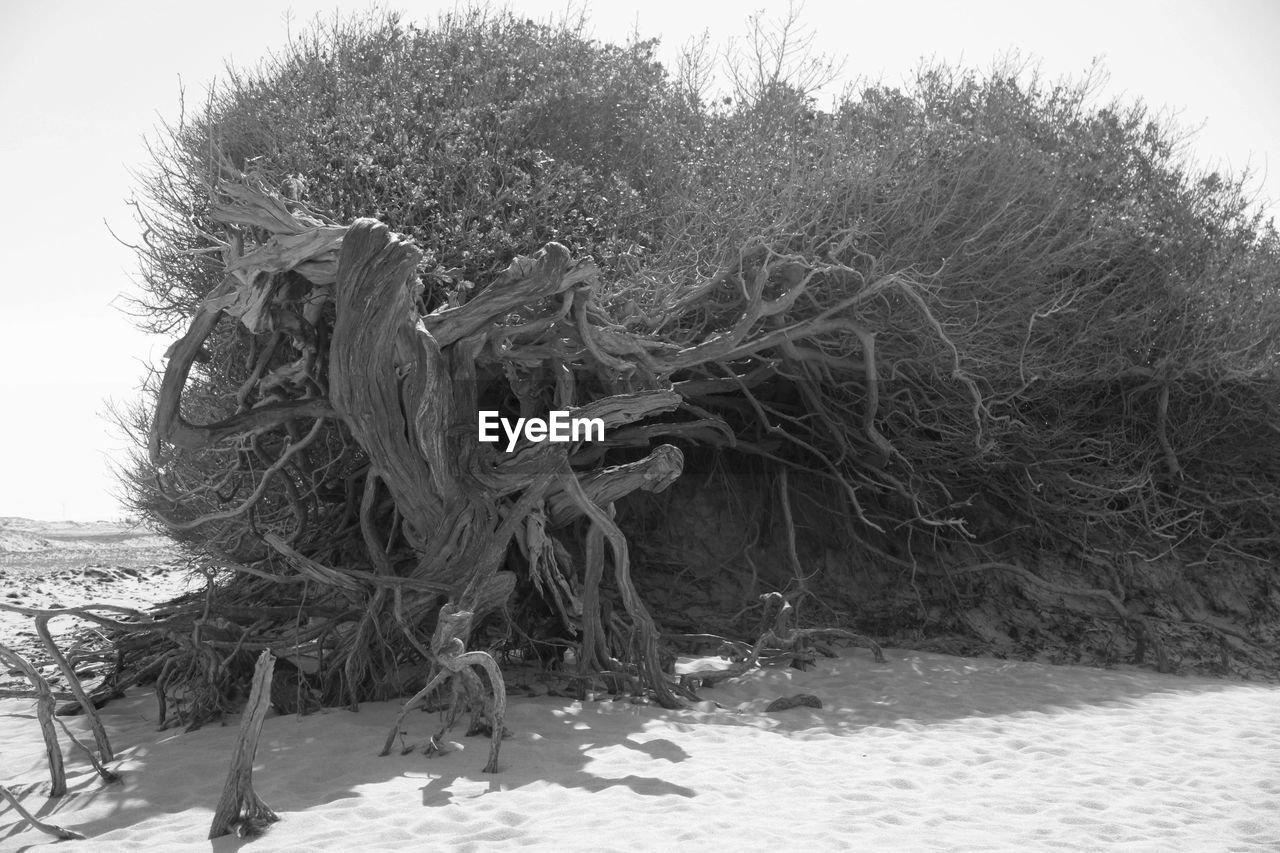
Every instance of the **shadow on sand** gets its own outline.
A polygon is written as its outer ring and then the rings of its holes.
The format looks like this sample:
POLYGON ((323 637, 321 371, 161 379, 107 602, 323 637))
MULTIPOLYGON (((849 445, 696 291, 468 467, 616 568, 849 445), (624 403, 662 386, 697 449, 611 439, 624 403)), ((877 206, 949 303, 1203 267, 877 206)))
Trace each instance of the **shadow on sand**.
MULTIPOLYGON (((395 703, 366 704, 359 714, 333 708, 305 718, 271 717, 263 728, 254 783, 261 797, 278 813, 295 813, 338 800, 365 796, 361 789, 397 779, 426 780, 420 788, 423 807, 439 808, 466 799, 538 784, 597 792, 620 786, 642 796, 696 797, 699 791, 664 780, 664 768, 691 758, 688 747, 661 735, 706 726, 749 726, 783 737, 837 734, 874 727, 927 726, 970 717, 1065 713, 1073 709, 1130 706, 1154 694, 1194 694, 1232 689, 1270 689, 1202 678, 1186 678, 1136 670, 1113 671, 888 650, 889 663, 876 665, 862 650, 845 650, 839 658, 822 660, 814 670, 761 669, 701 694, 719 705, 713 710, 668 711, 625 701, 579 702, 561 697, 514 698, 507 719, 513 736, 504 743, 499 774, 481 774, 488 742, 461 737, 461 725, 447 736, 451 751, 429 759, 420 750, 439 726, 438 714, 410 714, 404 741, 418 747, 406 754, 376 755, 398 709, 395 703), (649 771, 613 777, 593 770, 592 762, 612 749, 640 753, 624 767, 649 771), (796 708, 780 713, 764 713, 769 700, 797 693, 811 693, 823 700, 823 709, 796 708)), ((11 777, 23 779, 21 800, 40 818, 76 829, 90 838, 143 823, 162 834, 166 816, 195 809, 212 812, 222 788, 237 720, 191 733, 155 732, 151 696, 139 694, 108 706, 104 716, 121 758, 122 783, 106 787, 82 767, 83 759, 68 752, 70 795, 59 802, 44 799, 43 752, 30 750, 8 766, 11 777), (91 803, 93 817, 81 822, 79 810, 91 803)), ((20 840, 33 845, 51 840, 17 824, 0 833, 7 850, 20 840)), ((5 727, 36 726, 23 709, 2 718, 5 727)), ((243 842, 229 837, 210 844, 213 850, 237 850, 243 842)))

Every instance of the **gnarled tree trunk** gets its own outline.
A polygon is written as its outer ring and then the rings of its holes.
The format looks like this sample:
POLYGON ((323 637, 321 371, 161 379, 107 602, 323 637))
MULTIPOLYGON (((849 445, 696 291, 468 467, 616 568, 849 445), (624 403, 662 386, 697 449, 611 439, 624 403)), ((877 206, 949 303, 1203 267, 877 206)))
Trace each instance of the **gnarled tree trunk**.
MULTIPOLYGON (((277 198, 230 185, 220 215, 234 236, 237 224, 260 228, 258 249, 240 256, 240 240, 229 239, 224 255, 228 278, 206 301, 187 335, 172 349, 150 443, 154 460, 163 467, 167 446, 197 451, 230 440, 250 443, 267 430, 283 429, 289 436, 248 499, 231 508, 171 522, 179 531, 250 518, 272 475, 283 478, 332 419, 338 422, 368 459, 359 500, 358 529, 368 565, 324 565, 277 531, 260 534, 269 563, 280 562, 345 594, 359 611, 341 656, 346 692, 355 706, 373 647, 392 629, 426 661, 433 619, 446 602, 477 621, 508 600, 517 578, 503 566, 513 541, 528 559, 532 581, 556 588, 565 618, 580 621, 592 649, 583 666, 628 670, 666 706, 680 702, 658 667, 657 630, 629 581, 627 547, 611 518, 610 505, 635 489, 660 490, 681 474, 682 454, 672 445, 659 445, 640 459, 610 468, 574 467, 572 444, 522 441, 509 452, 476 440, 478 399, 518 367, 544 361, 555 376, 553 403, 580 418, 600 418, 608 431, 675 409, 682 401, 662 374, 633 375, 636 365, 622 358, 633 343, 597 332, 588 305, 597 270, 589 263, 574 263, 561 245, 550 243, 534 258, 519 258, 487 288, 465 304, 422 315, 418 298, 420 250, 375 220, 361 218, 346 230, 294 213, 277 198), (181 395, 203 343, 228 313, 253 332, 282 331, 303 356, 275 373, 312 369, 315 389, 328 392, 266 402, 210 424, 195 424, 183 417, 181 395), (609 541, 615 577, 636 636, 631 660, 611 662, 604 650, 597 589, 606 563, 603 541, 609 541), (584 516, 588 526, 584 588, 574 593, 566 549, 553 547, 554 531, 584 516), (298 365, 313 359, 329 303, 333 314, 324 369, 298 365), (301 301, 277 282, 287 273, 309 279, 301 301), (410 547, 411 561, 387 543, 397 537, 410 547), (394 507, 389 538, 383 495, 394 507)), ((540 404, 531 397, 519 401, 523 412, 534 412, 540 404)), ((264 387, 274 375, 258 371, 253 378, 264 387)))

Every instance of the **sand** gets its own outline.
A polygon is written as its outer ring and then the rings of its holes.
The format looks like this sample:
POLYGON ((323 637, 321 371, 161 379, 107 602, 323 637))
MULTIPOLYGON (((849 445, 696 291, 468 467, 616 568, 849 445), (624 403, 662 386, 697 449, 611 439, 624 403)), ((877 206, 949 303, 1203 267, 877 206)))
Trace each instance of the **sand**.
MULTIPOLYGON (((366 704, 358 713, 332 708, 307 717, 269 715, 264 727, 253 781, 260 796, 282 816, 260 839, 206 839, 240 720, 191 732, 157 731, 155 698, 139 690, 103 709, 123 781, 104 786, 81 756, 67 749, 70 794, 50 801, 43 745, 30 700, 0 699, 0 778, 37 817, 89 836, 59 848, 100 851, 533 850, 564 851, 977 850, 1280 850, 1280 686, 940 655, 886 648, 887 664, 876 664, 864 650, 848 649, 810 671, 767 668, 702 693, 702 705, 677 712, 605 697, 584 702, 551 695, 520 695, 536 683, 516 676, 499 774, 483 774, 488 741, 452 732, 446 754, 429 758, 420 750, 440 720, 435 713, 413 712, 406 723, 408 754, 376 755, 397 711, 397 703, 366 704), (824 706, 766 713, 770 701, 799 693, 814 694, 824 706)), ((0 851, 38 850, 54 843, 0 802, 0 851)), ((721 662, 682 659, 684 670, 721 662)), ((68 720, 89 741, 85 720, 68 720)))
MULTIPOLYGON (((112 704, 104 710, 123 781, 105 787, 77 756, 71 760, 69 796, 47 801, 43 750, 29 701, 0 701, 0 745, 4 780, 40 818, 89 835, 86 850, 153 851, 257 849, 262 851, 399 850, 421 845, 434 850, 885 850, 1280 850, 1280 691, 1273 686, 887 651, 888 664, 874 664, 864 652, 851 650, 811 671, 763 670, 705 693, 702 709, 668 711, 624 701, 586 701, 547 696, 514 699, 499 774, 482 774, 487 742, 454 735, 447 755, 375 755, 397 711, 394 703, 366 704, 358 714, 333 708, 307 717, 271 716, 265 723, 254 777, 256 790, 283 818, 258 840, 205 840, 236 733, 234 724, 187 733, 155 731, 156 703, 143 693, 112 704), (825 707, 764 713, 769 700, 801 691, 819 696, 825 707)), ((0 812, 0 850, 38 850, 53 840, 25 827, 5 826, 16 815, 0 812)), ((422 746, 438 715, 414 712, 408 719, 406 741, 422 746)))
MULTIPOLYGON (((49 522, 0 516, 0 603, 29 608, 59 608, 95 603, 141 608, 169 599, 200 585, 187 573, 182 571, 171 542, 146 530, 124 524, 107 522, 49 522)), ((34 661, 45 658, 29 617, 0 609, 0 642, 34 661)), ((50 621, 50 630, 64 648, 83 623, 68 616, 50 621)), ((23 678, 9 675, 0 667, 0 689, 29 687, 23 678)), ((46 675, 54 676, 56 667, 42 667, 46 675)))

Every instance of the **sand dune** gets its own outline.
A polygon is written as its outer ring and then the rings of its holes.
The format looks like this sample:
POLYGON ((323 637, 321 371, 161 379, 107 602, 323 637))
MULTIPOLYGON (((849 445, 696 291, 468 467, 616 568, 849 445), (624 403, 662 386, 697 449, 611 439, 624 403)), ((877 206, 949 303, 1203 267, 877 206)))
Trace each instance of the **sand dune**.
MULTIPOLYGON (((514 700, 500 774, 484 775, 485 741, 456 737, 449 755, 375 755, 397 709, 392 703, 266 720, 255 775, 256 789, 283 818, 258 840, 205 840, 237 727, 215 726, 187 734, 154 731, 155 704, 145 693, 108 706, 105 717, 121 759, 122 784, 105 787, 74 758, 69 797, 47 802, 43 750, 27 701, 0 701, 0 746, 6 783, 20 787, 23 803, 44 819, 85 833, 84 849, 147 851, 212 850, 312 851, 317 850, 699 850, 1274 850, 1280 848, 1280 736, 1280 688, 1212 680, 889 651, 887 665, 874 664, 863 651, 849 650, 809 672, 765 669, 704 693, 707 702, 694 710, 668 711, 623 700, 582 702, 549 696, 514 700), (765 713, 770 700, 799 692, 816 694, 825 706, 765 713)), ((53 840, 23 827, 0 828, 0 850, 38 850, 53 840)), ((416 713, 409 717, 407 741, 421 746, 439 723, 436 714, 416 713)))
MULTIPOLYGON (((138 527, 112 522, 49 522, 3 516, 0 520, 0 601, 17 607, 42 608, 72 607, 89 603, 112 604, 142 609, 187 591, 195 581, 180 569, 172 542, 138 527)), ((0 610, 0 642, 38 663, 45 658, 28 616, 0 610)), ((84 624, 66 616, 49 623, 56 638, 64 643, 84 624)), ((0 671, 0 688, 24 687, 26 682, 0 671)), ((50 676, 56 671, 49 665, 45 670, 50 676)))
MULTIPOLYGON (((40 608, 73 607, 88 603, 108 604, 141 609, 174 597, 192 588, 193 581, 183 573, 165 565, 139 566, 94 565, 49 569, 39 573, 30 573, 0 565, 0 595, 5 603, 21 607, 40 608)), ((0 643, 14 649, 38 665, 48 659, 38 641, 30 618, 13 612, 0 611, 0 643)), ((62 617, 49 622, 54 638, 65 650, 86 623, 72 617, 62 617)), ((28 686, 22 677, 0 668, 0 688, 24 688, 28 686)), ((55 666, 47 664, 40 667, 56 688, 62 687, 55 666)), ((0 784, 4 774, 0 769, 0 784)))
POLYGON ((48 540, 30 533, 18 531, 0 530, 0 552, 7 553, 23 553, 44 550, 55 546, 48 540))
POLYGON ((0 553, 34 551, 55 548, 86 551, 104 547, 139 548, 172 547, 170 541, 143 528, 119 522, 103 521, 84 522, 70 521, 44 521, 13 517, 0 517, 0 553))

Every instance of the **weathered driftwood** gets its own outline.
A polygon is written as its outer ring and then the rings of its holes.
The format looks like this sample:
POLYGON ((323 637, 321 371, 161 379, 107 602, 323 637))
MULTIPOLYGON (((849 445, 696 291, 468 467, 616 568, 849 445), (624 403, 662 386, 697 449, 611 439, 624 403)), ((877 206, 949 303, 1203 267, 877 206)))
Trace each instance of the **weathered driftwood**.
MULTIPOLYGON (((240 501, 170 523, 179 532, 236 521, 253 509, 276 479, 291 496, 292 485, 283 473, 322 432, 340 425, 369 460, 355 514, 369 566, 327 565, 278 528, 254 529, 269 550, 302 576, 342 595, 360 612, 354 631, 343 631, 344 651, 325 658, 340 669, 353 708, 370 666, 369 649, 386 642, 380 626, 388 624, 426 660, 440 660, 440 649, 428 651, 419 631, 448 604, 468 615, 467 630, 506 601, 516 580, 503 566, 513 537, 526 552, 530 517, 545 518, 541 536, 585 514, 597 528, 611 503, 636 490, 660 491, 680 476, 683 459, 677 448, 661 444, 643 458, 614 468, 573 470, 563 444, 521 442, 513 453, 497 452, 474 435, 480 385, 479 362, 500 367, 522 346, 550 353, 566 333, 580 338, 582 357, 597 363, 602 375, 622 376, 636 369, 626 356, 653 370, 655 363, 648 351, 591 321, 587 293, 599 271, 589 262, 573 261, 564 247, 551 242, 533 258, 520 257, 468 302, 421 315, 417 275, 422 250, 375 219, 361 219, 344 229, 242 185, 225 185, 213 214, 229 228, 223 255, 226 277, 205 300, 187 333, 170 351, 151 436, 152 460, 163 463, 169 448, 212 448, 224 439, 287 427, 291 437, 240 501), (250 330, 287 338, 304 358, 271 372, 261 364, 238 394, 242 411, 213 423, 192 423, 182 416, 182 392, 201 349, 223 317, 232 317, 250 330), (292 400, 262 399, 250 406, 251 397, 282 371, 310 382, 308 393, 292 400), (326 364, 307 368, 316 351, 314 326, 332 304, 326 364), (277 276, 300 275, 311 289, 305 300, 287 302, 277 276), (398 537, 417 555, 416 567, 395 558, 390 546, 398 537), (379 513, 386 496, 394 506, 391 542, 379 513), (245 251, 245 225, 257 228, 257 248, 245 251), (525 324, 510 319, 519 310, 536 317, 525 324)), ((568 365, 561 365, 555 400, 575 417, 601 419, 610 431, 676 409, 682 400, 664 381, 645 380, 636 388, 581 401, 568 365)), ((656 630, 630 586, 626 565, 616 566, 628 612, 640 628, 643 658, 637 677, 654 683, 662 704, 679 704, 656 665, 656 630)), ((276 577, 259 566, 243 566, 246 574, 276 577)))
POLYGON ((31 617, 43 647, 57 666, 67 685, 89 722, 98 752, 97 763, 104 764, 113 760, 114 756, 107 733, 97 712, 97 706, 86 692, 70 663, 54 641, 48 625, 52 619, 63 617, 79 618, 107 628, 126 631, 158 628, 159 624, 138 611, 116 605, 94 603, 68 608, 40 609, 0 603, 0 609, 31 617), (129 617, 137 621, 127 622, 104 615, 105 612, 129 617))
POLYGON ((55 716, 54 719, 73 744, 83 752, 101 779, 108 784, 112 784, 120 780, 119 775, 105 766, 91 748, 75 735, 61 717, 55 716))
POLYGON ((214 839, 238 830, 241 835, 252 835, 261 832, 269 823, 277 821, 279 817, 257 796, 252 783, 252 772, 262 726, 270 701, 270 688, 275 658, 265 649, 259 657, 256 665, 250 697, 244 710, 240 730, 232 756, 226 782, 212 821, 209 838, 214 839))
MULTIPOLYGON (((385 741, 380 756, 389 754, 406 716, 423 702, 451 676, 459 678, 469 689, 464 692, 472 692, 477 680, 468 669, 474 666, 483 669, 489 679, 493 698, 490 714, 491 739, 488 760, 482 772, 497 773, 498 760, 504 729, 506 698, 504 682, 496 662, 489 653, 478 651, 465 652, 465 638, 469 631, 473 614, 449 604, 442 608, 437 629, 432 641, 432 648, 439 671, 427 684, 404 704, 385 741)), ((457 718, 456 699, 444 730, 457 718)), ((432 744, 436 746, 445 731, 432 738, 432 744)))
POLYGON ((89 721, 101 761, 106 762, 113 760, 114 756, 108 736, 94 705, 88 696, 73 668, 54 641, 48 626, 50 619, 65 614, 51 610, 38 613, 34 619, 37 634, 48 653, 58 667, 65 682, 80 704, 86 717, 89 721))
POLYGON ((55 825, 43 822, 39 820, 23 807, 15 795, 5 785, 0 785, 0 795, 13 807, 20 817, 34 828, 40 831, 53 836, 60 840, 84 840, 85 836, 77 832, 55 825))
POLYGON ((36 693, 37 715, 46 747, 51 779, 50 797, 60 797, 65 795, 67 789, 63 755, 53 723, 55 706, 55 700, 47 682, 29 661, 15 651, 0 644, 0 662, 6 666, 19 669, 31 684, 36 693))

